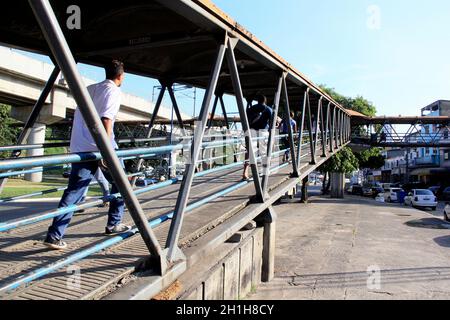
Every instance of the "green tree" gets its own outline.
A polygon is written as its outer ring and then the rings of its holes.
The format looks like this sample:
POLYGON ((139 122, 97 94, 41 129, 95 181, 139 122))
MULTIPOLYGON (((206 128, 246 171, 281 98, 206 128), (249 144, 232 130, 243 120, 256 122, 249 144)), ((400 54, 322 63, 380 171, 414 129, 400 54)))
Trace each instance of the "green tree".
MULTIPOLYGON (((20 128, 13 128, 11 125, 15 122, 10 116, 11 107, 7 105, 0 104, 0 146, 12 145, 16 143, 17 136, 20 132, 20 128)), ((4 158, 9 156, 9 153, 0 153, 0 158, 4 158)))
POLYGON ((381 152, 379 148, 372 148, 359 153, 355 153, 356 159, 357 157, 359 163, 359 167, 363 169, 378 169, 384 166, 385 162, 385 158, 381 155, 381 152))
POLYGON ((330 187, 330 181, 329 177, 330 173, 335 172, 347 174, 359 170, 359 163, 358 159, 355 155, 350 148, 346 147, 339 152, 322 165, 318 170, 324 174, 323 185, 323 190, 324 194, 328 194, 330 187))
POLYGON ((353 110, 367 116, 371 117, 376 116, 377 110, 373 103, 361 96, 357 96, 356 98, 348 97, 344 96, 340 94, 333 88, 328 87, 324 85, 320 85, 320 88, 328 94, 337 102, 347 109, 353 110))

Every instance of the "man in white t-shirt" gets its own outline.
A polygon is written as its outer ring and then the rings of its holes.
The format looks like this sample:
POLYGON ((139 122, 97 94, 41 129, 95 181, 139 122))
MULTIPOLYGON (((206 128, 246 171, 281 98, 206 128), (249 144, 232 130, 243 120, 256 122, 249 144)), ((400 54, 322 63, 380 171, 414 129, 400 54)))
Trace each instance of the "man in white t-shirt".
MULTIPOLYGON (((88 91, 114 148, 118 148, 114 135, 114 124, 121 105, 121 86, 124 80, 124 66, 122 62, 115 60, 105 66, 106 80, 100 83, 89 86, 88 91)), ((85 192, 91 182, 96 171, 100 168, 106 177, 112 185, 111 194, 119 193, 113 181, 107 167, 103 161, 98 162, 94 162, 76 163, 72 164, 72 169, 68 187, 60 201, 59 208, 66 208, 78 204, 82 201, 85 192)), ((98 148, 89 130, 78 107, 75 113, 71 137, 70 150, 73 153, 96 152, 98 148)), ((68 246, 62 239, 74 213, 72 212, 67 214, 61 215, 55 218, 52 225, 49 228, 44 244, 51 249, 60 250, 64 249, 68 246)), ((122 224, 125 205, 123 199, 115 199, 111 201, 108 217, 108 223, 105 230, 106 235, 115 235, 129 231, 131 227, 122 224)))

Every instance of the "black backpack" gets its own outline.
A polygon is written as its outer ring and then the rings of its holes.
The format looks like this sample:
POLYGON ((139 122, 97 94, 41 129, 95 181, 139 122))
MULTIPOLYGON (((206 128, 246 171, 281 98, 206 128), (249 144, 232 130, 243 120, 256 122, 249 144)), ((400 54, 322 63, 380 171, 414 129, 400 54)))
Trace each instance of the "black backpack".
POLYGON ((261 129, 259 127, 259 122, 261 122, 262 117, 262 113, 256 111, 254 107, 251 107, 247 109, 247 113, 249 124, 251 129, 257 130, 261 129))

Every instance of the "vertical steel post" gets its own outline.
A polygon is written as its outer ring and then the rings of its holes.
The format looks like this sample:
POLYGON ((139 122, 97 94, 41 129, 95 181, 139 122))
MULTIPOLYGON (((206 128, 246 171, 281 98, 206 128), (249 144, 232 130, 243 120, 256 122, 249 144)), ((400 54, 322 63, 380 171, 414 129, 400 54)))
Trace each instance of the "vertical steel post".
POLYGON ((327 141, 326 134, 327 136, 326 130, 327 132, 327 126, 325 123, 326 116, 324 116, 324 113, 323 106, 322 104, 321 121, 321 131, 322 149, 322 157, 326 157, 326 151, 327 141))
POLYGON ((333 142, 334 150, 338 149, 339 147, 338 148, 337 130, 337 108, 338 107, 334 106, 333 111, 333 122, 332 126, 333 130, 333 142))
POLYGON ((184 177, 180 187, 173 218, 166 243, 167 255, 169 261, 174 261, 179 253, 178 242, 185 213, 186 208, 194 178, 196 165, 200 152, 207 123, 208 113, 210 108, 212 97, 216 89, 224 58, 226 49, 227 48, 226 43, 219 46, 216 60, 210 76, 209 82, 205 94, 199 117, 200 121, 194 134, 193 143, 191 149, 191 158, 186 165, 184 177))
POLYGON ((264 202, 264 194, 261 183, 258 167, 257 160, 254 148, 252 141, 252 135, 244 102, 244 98, 240 81, 238 68, 234 52, 234 48, 237 43, 237 39, 228 39, 227 60, 229 67, 230 71, 235 95, 240 115, 242 127, 248 140, 249 154, 249 159, 256 192, 257 201, 264 202))
MULTIPOLYGON (((150 139, 152 135, 155 122, 159 113, 160 107, 161 107, 165 92, 167 88, 165 85, 162 85, 155 107, 153 112, 145 138, 150 139)), ((143 164, 145 160, 143 159, 139 159, 138 163, 136 168, 139 173, 142 168, 143 164)), ((137 176, 132 178, 132 180, 131 184, 134 189, 135 185, 138 178, 137 176)))
POLYGON ((290 111, 289 97, 286 79, 287 78, 283 77, 283 85, 285 113, 285 118, 284 120, 287 126, 288 130, 288 136, 290 148, 291 158, 292 156, 293 173, 293 177, 299 177, 298 167, 297 165, 295 147, 293 130, 291 122, 290 111))
POLYGON ((113 179, 146 245, 150 252, 155 263, 154 267, 158 273, 163 274, 166 272, 167 265, 166 261, 161 259, 161 248, 136 197, 108 136, 80 74, 78 70, 74 59, 54 12, 48 0, 28 0, 40 27, 56 61, 64 75, 86 123, 94 140, 107 164, 113 179))
POLYGON ((326 109, 326 115, 324 127, 325 133, 324 151, 325 157, 327 152, 328 151, 326 151, 329 145, 329 135, 330 131, 329 128, 330 114, 330 110, 331 102, 329 102, 326 109))
POLYGON ((333 117, 332 110, 334 110, 334 109, 331 103, 329 103, 328 116, 328 128, 329 134, 328 132, 329 140, 328 142, 329 146, 329 150, 332 154, 334 151, 334 142, 333 144, 334 138, 333 127, 332 123, 333 121, 333 117))
MULTIPOLYGON (((58 66, 55 66, 39 97, 34 106, 24 126, 20 135, 17 140, 16 145, 22 145, 27 141, 32 129, 35 124, 42 109, 45 104, 45 102, 50 94, 59 75, 60 74, 60 70, 58 66)), ((2 193, 3 189, 7 182, 9 178, 5 178, 0 180, 0 194, 2 193)), ((23 150, 16 150, 11 153, 11 158, 16 158, 20 156, 23 150)))
POLYGON ((281 96, 281 92, 284 78, 287 74, 283 74, 280 78, 275 96, 274 106, 274 110, 270 127, 270 132, 268 142, 268 147, 266 161, 263 160, 263 171, 262 186, 264 194, 267 195, 268 182, 270 174, 271 163, 272 159, 272 155, 275 142, 276 126, 281 96))
POLYGON ((298 171, 300 171, 303 143, 303 137, 305 126, 305 116, 307 104, 307 100, 309 95, 309 92, 310 88, 307 88, 305 92, 304 100, 303 104, 302 113, 301 123, 299 127, 299 140, 298 144, 299 144, 297 152, 297 165, 298 171))

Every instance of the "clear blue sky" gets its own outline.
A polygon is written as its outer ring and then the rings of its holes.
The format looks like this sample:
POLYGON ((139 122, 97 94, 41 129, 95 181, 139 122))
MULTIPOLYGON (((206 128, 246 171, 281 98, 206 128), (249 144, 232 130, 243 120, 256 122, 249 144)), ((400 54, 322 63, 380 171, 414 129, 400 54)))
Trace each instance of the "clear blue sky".
MULTIPOLYGON (((450 27, 450 1, 446 0, 412 1, 400 0, 338 0, 276 0, 215 0, 216 4, 317 84, 325 84, 336 89, 340 93, 351 96, 362 95, 377 106, 379 115, 418 115, 421 107, 440 99, 450 99, 450 43, 449 39, 450 27)), ((151 93, 154 82, 130 77, 124 87, 125 91, 151 99, 151 93)), ((100 81, 104 74, 96 69, 82 66, 83 75, 100 81)), ((192 100, 182 98, 180 102, 185 112, 192 113, 192 100)))

